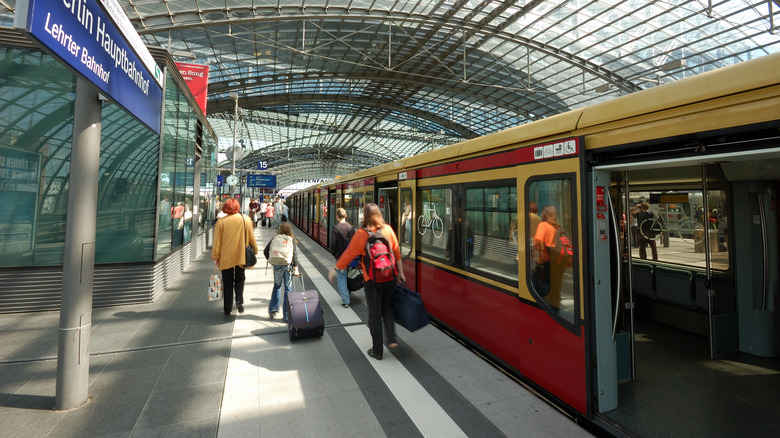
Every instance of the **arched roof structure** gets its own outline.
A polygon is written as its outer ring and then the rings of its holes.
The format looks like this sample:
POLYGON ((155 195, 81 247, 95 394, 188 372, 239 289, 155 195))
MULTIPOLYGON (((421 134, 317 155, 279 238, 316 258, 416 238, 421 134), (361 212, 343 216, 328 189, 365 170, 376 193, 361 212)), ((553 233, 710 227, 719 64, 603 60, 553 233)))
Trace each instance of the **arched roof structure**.
MULTIPOLYGON (((448 0, 118 0, 146 44, 165 48, 179 61, 205 64, 210 67, 207 114, 223 148, 232 146, 236 99, 241 110, 235 132, 246 153, 239 167, 252 167, 260 160, 268 161, 282 188, 295 180, 328 178, 500 130, 780 50, 780 0, 448 0)), ((0 0, 0 18, 13 12, 14 0, 0 0)))

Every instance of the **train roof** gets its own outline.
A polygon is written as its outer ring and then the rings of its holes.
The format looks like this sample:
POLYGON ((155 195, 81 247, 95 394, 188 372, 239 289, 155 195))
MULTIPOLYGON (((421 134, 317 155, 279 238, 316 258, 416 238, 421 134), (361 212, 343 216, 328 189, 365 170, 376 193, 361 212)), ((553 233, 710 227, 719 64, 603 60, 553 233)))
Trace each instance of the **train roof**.
POLYGON ((491 150, 505 147, 539 143, 553 139, 579 135, 585 131, 592 131, 604 125, 662 111, 759 89, 780 85, 780 53, 775 53, 649 89, 585 107, 481 137, 468 140, 342 176, 329 182, 325 186, 423 166, 429 163, 450 160, 486 151, 486 143, 491 150))

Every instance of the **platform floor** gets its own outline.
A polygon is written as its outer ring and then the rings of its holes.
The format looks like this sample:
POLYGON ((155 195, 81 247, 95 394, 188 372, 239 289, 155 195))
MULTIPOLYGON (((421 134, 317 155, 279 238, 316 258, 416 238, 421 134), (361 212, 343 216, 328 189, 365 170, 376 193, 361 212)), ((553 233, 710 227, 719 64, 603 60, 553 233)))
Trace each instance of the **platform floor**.
MULTIPOLYGON (((274 276, 262 263, 248 271, 244 313, 225 317, 220 303, 206 301, 206 287, 213 263, 205 252, 186 270, 181 279, 153 304, 94 309, 90 349, 89 402, 71 411, 55 411, 58 312, 0 315, 0 436, 15 437, 410 437, 586 437, 589 432, 431 325, 412 333, 398 327, 400 349, 395 355, 386 350, 382 362, 366 356, 370 341, 363 290, 353 294, 351 308, 343 309, 337 292, 324 275, 333 262, 329 253, 307 238, 299 235, 302 265, 307 288, 317 287, 324 302, 326 329, 324 337, 290 342, 282 319, 269 319, 267 308, 274 276)), ((269 229, 255 229, 259 244, 264 247, 274 232, 269 229)))

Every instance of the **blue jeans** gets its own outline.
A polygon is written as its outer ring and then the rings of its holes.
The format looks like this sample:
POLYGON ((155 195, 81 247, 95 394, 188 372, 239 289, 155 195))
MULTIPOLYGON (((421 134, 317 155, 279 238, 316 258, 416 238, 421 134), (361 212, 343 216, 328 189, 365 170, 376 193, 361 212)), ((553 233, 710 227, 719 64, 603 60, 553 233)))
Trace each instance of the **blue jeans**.
POLYGON ((342 303, 348 305, 350 304, 350 298, 349 291, 347 285, 347 270, 337 269, 337 282, 339 295, 341 295, 342 303))
POLYGON ((285 287, 283 303, 283 320, 288 320, 288 298, 287 294, 292 288, 292 273, 288 266, 284 265, 273 267, 274 273, 274 285, 271 298, 269 305, 269 313, 279 311, 279 306, 281 299, 281 287, 283 281, 285 287))

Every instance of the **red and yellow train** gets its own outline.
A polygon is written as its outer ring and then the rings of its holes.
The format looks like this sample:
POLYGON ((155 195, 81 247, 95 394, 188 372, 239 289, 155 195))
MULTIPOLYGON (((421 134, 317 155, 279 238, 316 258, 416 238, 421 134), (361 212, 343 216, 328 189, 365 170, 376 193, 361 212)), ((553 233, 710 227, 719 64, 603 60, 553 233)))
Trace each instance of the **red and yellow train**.
POLYGON ((778 228, 776 196, 780 174, 780 53, 711 72, 361 171, 295 193, 287 199, 293 222, 322 245, 327 247, 336 207, 346 208, 349 223, 359 226, 363 204, 376 202, 401 240, 407 281, 422 295, 431 317, 573 415, 593 418, 620 410, 619 386, 635 382, 643 361, 637 323, 646 320, 699 336, 706 347, 705 361, 740 353, 769 358, 780 356, 780 298, 778 290, 778 228), (547 245, 539 245, 538 223, 547 222, 565 231, 573 246, 569 263, 549 262, 546 284, 538 279, 547 245), (636 204, 646 204, 658 223, 655 236, 642 235, 634 221, 636 204))

